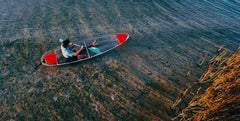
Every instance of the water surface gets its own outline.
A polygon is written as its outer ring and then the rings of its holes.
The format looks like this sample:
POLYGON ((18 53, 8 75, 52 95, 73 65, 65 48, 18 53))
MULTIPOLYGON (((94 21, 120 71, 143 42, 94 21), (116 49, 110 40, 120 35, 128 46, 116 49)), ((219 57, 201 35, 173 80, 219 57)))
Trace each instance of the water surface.
POLYGON ((233 52, 240 46, 240 0, 187 0, 183 1, 179 0, 131 0, 127 1, 123 0, 119 1, 113 0, 92 0, 88 1, 68 0, 31 0, 0 0, 0 104, 0 120, 96 120, 169 120, 175 116, 175 112, 171 111, 169 108, 180 93, 190 84, 196 81, 207 68, 207 62, 204 62, 202 66, 196 66, 204 57, 208 52, 207 60, 216 54, 219 47, 226 49, 233 52), (129 40, 122 46, 99 57, 91 60, 60 67, 49 67, 41 66, 37 71, 33 68, 38 64, 43 53, 60 45, 57 40, 60 38, 68 38, 73 41, 105 35, 114 33, 128 33, 130 36, 129 40))

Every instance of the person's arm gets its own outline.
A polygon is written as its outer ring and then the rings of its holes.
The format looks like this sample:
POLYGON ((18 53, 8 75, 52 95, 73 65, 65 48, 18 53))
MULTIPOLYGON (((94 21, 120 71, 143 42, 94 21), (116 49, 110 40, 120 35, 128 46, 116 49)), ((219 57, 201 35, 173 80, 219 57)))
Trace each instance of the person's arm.
POLYGON ((80 49, 77 50, 73 55, 73 56, 77 56, 83 49, 83 46, 81 46, 80 49))

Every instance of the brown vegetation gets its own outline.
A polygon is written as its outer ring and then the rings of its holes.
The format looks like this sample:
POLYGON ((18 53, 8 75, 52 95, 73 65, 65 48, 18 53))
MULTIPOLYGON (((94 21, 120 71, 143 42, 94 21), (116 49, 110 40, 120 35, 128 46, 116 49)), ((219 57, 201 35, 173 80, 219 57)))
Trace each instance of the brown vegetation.
POLYGON ((182 100, 186 94, 193 85, 205 84, 209 82, 212 84, 203 92, 201 94, 200 91, 203 87, 199 87, 196 91, 196 93, 191 100, 186 108, 183 109, 180 114, 172 120, 198 120, 196 121, 205 120, 240 120, 240 47, 236 52, 229 56, 227 51, 223 49, 222 53, 216 56, 209 61, 209 67, 206 73, 202 76, 198 82, 190 86, 186 89, 184 93, 182 93, 173 105, 172 108, 176 108, 176 107, 182 100))

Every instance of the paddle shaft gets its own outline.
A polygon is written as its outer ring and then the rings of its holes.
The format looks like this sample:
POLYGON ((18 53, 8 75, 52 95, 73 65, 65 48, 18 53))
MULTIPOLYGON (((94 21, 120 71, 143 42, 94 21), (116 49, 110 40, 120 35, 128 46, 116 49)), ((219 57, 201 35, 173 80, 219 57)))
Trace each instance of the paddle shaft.
POLYGON ((85 45, 88 56, 90 57, 90 55, 88 51, 88 46, 87 48, 86 44, 84 40, 84 45, 85 45))
POLYGON ((42 65, 41 61, 37 66, 34 67, 35 70, 40 66, 42 65))

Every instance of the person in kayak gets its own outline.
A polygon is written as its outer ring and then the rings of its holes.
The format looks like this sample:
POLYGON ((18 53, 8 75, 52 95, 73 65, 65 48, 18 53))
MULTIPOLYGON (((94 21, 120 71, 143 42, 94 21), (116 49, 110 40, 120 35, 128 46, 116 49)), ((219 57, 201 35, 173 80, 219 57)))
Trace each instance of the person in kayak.
MULTIPOLYGON (((59 41, 61 44, 61 50, 64 57, 69 61, 73 61, 81 59, 86 58, 89 56, 87 55, 79 55, 79 54, 82 50, 87 49, 82 46, 84 45, 81 45, 81 47, 75 50, 72 50, 68 48, 74 44, 72 43, 71 43, 69 39, 63 40, 64 39, 59 39, 59 41)), ((88 45, 87 48, 91 47, 96 45, 96 39, 93 43, 88 45)))

